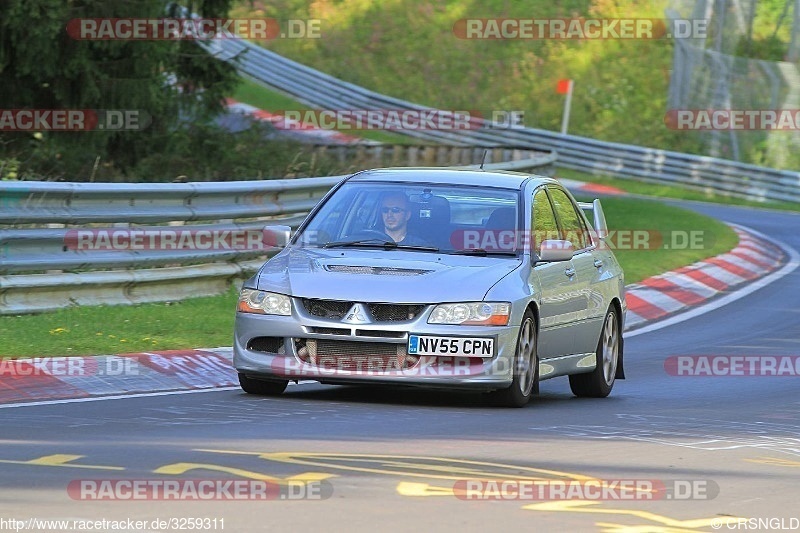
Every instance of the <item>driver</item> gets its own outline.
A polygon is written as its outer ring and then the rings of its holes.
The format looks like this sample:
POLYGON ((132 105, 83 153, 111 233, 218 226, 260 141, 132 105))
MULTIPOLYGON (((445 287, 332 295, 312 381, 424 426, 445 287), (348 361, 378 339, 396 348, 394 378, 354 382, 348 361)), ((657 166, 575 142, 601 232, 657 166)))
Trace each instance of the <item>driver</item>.
POLYGON ((411 216, 411 211, 408 199, 404 193, 400 192, 392 192, 383 197, 381 204, 380 210, 384 227, 384 232, 398 244, 413 245, 428 245, 425 241, 413 235, 408 235, 408 222, 411 216))

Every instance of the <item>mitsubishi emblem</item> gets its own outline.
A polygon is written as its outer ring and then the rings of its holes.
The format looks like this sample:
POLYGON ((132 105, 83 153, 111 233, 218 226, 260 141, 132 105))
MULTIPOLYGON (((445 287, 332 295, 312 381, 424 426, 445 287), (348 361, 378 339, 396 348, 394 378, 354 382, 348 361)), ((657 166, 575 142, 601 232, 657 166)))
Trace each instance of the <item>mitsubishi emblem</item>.
POLYGON ((353 324, 367 324, 372 322, 369 317, 369 312, 363 304, 359 303, 355 303, 346 314, 342 321, 343 322, 353 324))

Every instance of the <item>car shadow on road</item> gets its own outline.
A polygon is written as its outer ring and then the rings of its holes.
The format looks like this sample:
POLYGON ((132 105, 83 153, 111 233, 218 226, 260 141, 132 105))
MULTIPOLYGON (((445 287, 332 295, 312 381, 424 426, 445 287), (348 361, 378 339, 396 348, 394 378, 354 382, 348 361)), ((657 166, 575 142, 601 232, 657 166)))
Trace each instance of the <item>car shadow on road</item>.
MULTIPOLYGON (((290 387, 283 397, 287 399, 296 398, 306 400, 332 401, 362 404, 443 408, 502 408, 494 399, 491 394, 479 392, 431 390, 422 388, 360 385, 326 385, 321 387, 294 389, 290 387)), ((525 408, 541 408, 551 406, 565 406, 574 402, 609 401, 613 399, 598 400, 578 399, 567 393, 545 392, 534 397, 525 408)))

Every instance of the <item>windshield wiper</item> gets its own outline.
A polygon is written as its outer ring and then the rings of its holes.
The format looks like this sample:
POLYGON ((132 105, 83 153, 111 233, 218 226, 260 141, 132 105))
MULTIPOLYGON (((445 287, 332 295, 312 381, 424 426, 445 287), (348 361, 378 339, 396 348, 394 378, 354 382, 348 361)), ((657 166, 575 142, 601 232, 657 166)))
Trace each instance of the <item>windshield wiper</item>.
POLYGON ((334 241, 323 244, 323 248, 332 248, 354 246, 376 247, 389 249, 399 247, 394 241, 385 241, 374 238, 370 239, 366 239, 346 241, 334 241))
POLYGON ((361 239, 363 240, 343 241, 335 241, 329 242, 323 245, 323 248, 332 248, 354 246, 378 248, 391 249, 415 250, 422 251, 437 252, 440 250, 436 247, 420 245, 414 245, 398 244, 393 241, 383 241, 379 239, 361 239))
POLYGON ((501 250, 495 251, 488 251, 479 247, 474 249, 468 249, 458 250, 451 253, 451 255, 464 255, 485 256, 492 255, 513 256, 517 256, 517 252, 511 251, 505 251, 501 250))
POLYGON ((439 247, 420 245, 416 245, 396 244, 396 248, 400 249, 411 250, 427 251, 432 252, 439 252, 439 247))

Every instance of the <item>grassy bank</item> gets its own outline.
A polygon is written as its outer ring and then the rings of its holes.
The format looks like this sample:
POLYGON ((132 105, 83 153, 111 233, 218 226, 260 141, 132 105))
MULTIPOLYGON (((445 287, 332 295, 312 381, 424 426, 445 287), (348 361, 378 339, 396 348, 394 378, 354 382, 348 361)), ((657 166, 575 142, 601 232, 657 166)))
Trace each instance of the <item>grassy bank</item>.
POLYGON ((718 194, 712 191, 701 191, 672 185, 642 182, 631 179, 616 178, 603 175, 595 175, 575 170, 561 168, 557 170, 556 177, 588 182, 615 187, 631 194, 661 198, 671 198, 683 200, 699 201, 766 209, 789 211, 800 211, 800 203, 792 202, 768 201, 763 202, 750 200, 718 194))
MULTIPOLYGON (((262 86, 247 79, 243 79, 232 96, 235 100, 257 107, 263 110, 278 113, 289 110, 302 111, 313 109, 312 107, 303 104, 287 96, 262 86)), ((342 133, 387 144, 418 144, 421 142, 415 138, 387 131, 373 130, 340 130, 342 133)))

